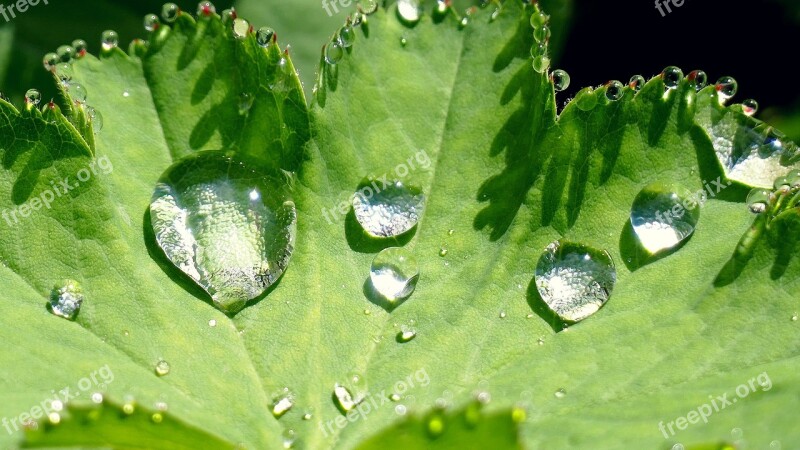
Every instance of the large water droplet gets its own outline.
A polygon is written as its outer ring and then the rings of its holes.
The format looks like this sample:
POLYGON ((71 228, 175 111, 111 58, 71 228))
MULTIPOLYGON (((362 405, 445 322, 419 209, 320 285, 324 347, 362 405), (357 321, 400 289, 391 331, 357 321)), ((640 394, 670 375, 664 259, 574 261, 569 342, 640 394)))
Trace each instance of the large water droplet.
POLYGON ((546 304, 563 320, 577 322, 595 313, 608 300, 616 281, 616 270, 610 255, 606 252, 580 244, 563 241, 556 241, 549 245, 539 259, 535 273, 535 281, 539 294, 546 304))
POLYGON ((671 249, 692 235, 699 219, 700 209, 698 201, 689 190, 676 185, 670 185, 657 182, 649 185, 642 189, 634 200, 630 216, 630 222, 642 246, 649 252, 653 254, 665 250, 671 249))
POLYGON ((767 210, 769 205, 772 200, 773 195, 771 191, 763 188, 755 188, 749 192, 746 201, 748 207, 752 213, 757 214, 763 213, 767 210))
POLYGON ((345 387, 337 383, 334 387, 334 391, 333 393, 336 405, 342 412, 346 413, 350 411, 357 406, 358 402, 354 400, 352 395, 349 390, 345 387))
POLYGON ((419 0, 397 0, 397 12, 401 20, 409 24, 416 24, 421 19, 422 11, 420 7, 419 0))
POLYGON ((68 93, 73 100, 79 103, 85 103, 87 98, 88 93, 84 86, 78 83, 70 83, 67 87, 68 93))
POLYGON ((53 314, 70 320, 74 320, 78 313, 84 299, 81 288, 77 281, 68 279, 57 285, 52 289, 50 297, 50 310, 53 314))
POLYGON ((424 205, 424 196, 419 189, 408 187, 398 181, 390 182, 386 184, 376 181, 369 184, 364 184, 355 194, 352 201, 354 214, 358 222, 368 234, 377 237, 395 237, 407 232, 417 224, 424 205))
POLYGON ((181 13, 180 8, 174 3, 165 3, 162 8, 162 12, 161 15, 165 22, 170 23, 174 22, 181 13))
POLYGON ((41 100, 41 93, 35 89, 31 89, 25 92, 25 100, 26 104, 33 105, 38 105, 41 100))
POLYGON ((707 75, 704 71, 700 70, 694 70, 687 75, 687 80, 695 86, 695 90, 698 91, 707 85, 708 79, 707 75))
POLYGON ((337 38, 327 44, 325 48, 325 60, 328 64, 333 65, 337 64, 342 58, 344 54, 344 51, 341 44, 337 38))
POLYGON ((47 53, 43 58, 43 66, 45 70, 50 71, 54 70, 59 61, 58 55, 55 53, 47 53))
POLYGON ((636 92, 640 91, 644 85, 645 85, 646 81, 644 77, 640 75, 633 75, 629 81, 629 87, 635 91, 636 92))
POLYGON ((606 85, 606 97, 612 101, 616 101, 623 97, 624 91, 624 86, 620 81, 616 80, 611 80, 606 85))
POLYGON ((370 273, 370 281, 376 292, 390 302, 400 302, 409 297, 414 291, 419 278, 419 267, 415 258, 404 249, 397 247, 391 247, 380 252, 373 260, 370 273))
POLYGON ((233 20, 232 29, 232 33, 235 38, 240 40, 246 38, 249 32, 251 27, 250 23, 246 20, 241 18, 237 18, 233 20))
POLYGON ((269 27, 262 27, 257 31, 256 35, 256 39, 258 44, 263 47, 267 47, 273 40, 275 35, 275 31, 269 27))
POLYGON ((352 26, 346 25, 340 29, 338 35, 338 39, 341 46, 345 48, 348 48, 352 46, 356 38, 356 34, 352 26))
POLYGON ((207 1, 203 1, 198 4, 197 13, 198 17, 208 17, 216 13, 216 9, 212 2, 207 1))
POLYGON ((244 162, 218 152, 203 152, 175 164, 167 170, 156 187, 150 209, 155 237, 168 259, 210 294, 217 307, 226 312, 233 313, 241 309, 247 301, 260 295, 279 278, 288 265, 294 246, 296 215, 294 204, 289 198, 289 186, 283 173, 268 174, 252 169, 244 162))
POLYGON ((759 108, 759 105, 757 101, 753 99, 747 99, 742 102, 742 109, 744 114, 748 116, 752 116, 756 114, 759 108))
POLYGON ((78 58, 82 57, 86 54, 87 50, 87 42, 82 39, 75 39, 72 43, 72 47, 75 49, 76 55, 78 58))
POLYGON ((271 410, 274 417, 279 418, 291 409, 294 405, 294 394, 286 387, 274 394, 273 394, 271 410))
POLYGON ((359 7, 361 11, 365 14, 369 15, 375 13, 377 10, 379 5, 377 0, 361 0, 359 3, 359 7))
POLYGON ((157 30, 160 25, 160 21, 158 17, 154 14, 149 14, 145 16, 143 21, 145 30, 149 32, 153 32, 153 31, 157 30))
POLYGON ((62 62, 69 63, 74 59, 76 53, 74 47, 67 45, 62 45, 57 48, 56 53, 61 63, 62 62))
POLYGON ((86 114, 90 121, 94 133, 98 133, 102 130, 104 122, 103 121, 103 117, 101 113, 94 108, 90 106, 86 106, 86 114))
POLYGON ((566 90, 569 86, 570 82, 570 78, 566 71, 560 69, 556 69, 551 73, 550 78, 553 83, 555 92, 560 92, 566 90))
POLYGON ((683 78, 683 73, 679 67, 673 66, 669 66, 663 70, 661 75, 665 85, 667 89, 672 89, 677 88, 683 78))
POLYGON ((119 36, 116 31, 111 30, 107 30, 102 33, 101 37, 101 41, 102 47, 105 51, 109 51, 118 46, 119 40, 119 36))
POLYGON ((729 76, 726 76, 719 79, 715 85, 715 88, 718 94, 719 101, 723 103, 735 95, 738 89, 738 84, 735 79, 729 76))

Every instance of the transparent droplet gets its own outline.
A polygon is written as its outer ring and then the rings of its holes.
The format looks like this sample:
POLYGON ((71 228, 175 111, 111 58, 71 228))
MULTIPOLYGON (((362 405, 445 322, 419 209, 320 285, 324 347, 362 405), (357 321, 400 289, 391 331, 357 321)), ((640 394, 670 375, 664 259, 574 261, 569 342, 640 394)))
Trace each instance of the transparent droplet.
POLYGON ((450 7, 450 1, 448 0, 437 0, 437 3, 435 8, 434 11, 439 18, 443 17, 448 11, 450 7))
POLYGON ((357 404, 349 390, 345 387, 337 383, 334 387, 334 398, 336 402, 337 407, 342 411, 346 413, 352 410, 357 404))
POLYGON ((396 402, 401 400, 401 396, 399 394, 395 393, 394 393, 390 395, 389 398, 391 401, 396 402))
POLYGON ((306 421, 311 420, 313 417, 314 416, 310 413, 307 412, 303 414, 302 419, 306 421))
POLYGON ((708 79, 707 75, 704 71, 700 70, 694 70, 687 75, 687 80, 695 86, 696 91, 700 90, 707 85, 708 79))
POLYGON ((159 376, 165 376, 169 374, 171 369, 170 365, 166 360, 160 359, 156 364, 154 369, 156 374, 159 376))
POLYGON ((101 38, 101 42, 103 50, 109 51, 117 47, 119 42, 119 38, 118 33, 112 30, 107 30, 102 33, 101 38))
POLYGON ((798 321, 798 314, 795 312, 791 317, 791 321, 798 321))
POLYGON ((753 99, 747 99, 742 102, 742 109, 744 114, 748 116, 752 116, 756 114, 759 108, 759 105, 757 101, 753 99))
POLYGON ((746 201, 748 207, 752 213, 757 214, 765 212, 772 199, 772 192, 769 190, 761 188, 755 188, 749 192, 746 201))
POLYGON ((610 255, 605 251, 599 250, 580 244, 563 241, 556 241, 548 245, 539 259, 535 272, 535 283, 542 299, 558 316, 567 321, 577 322, 595 313, 608 300, 616 281, 616 270, 610 255))
POLYGON ((146 31, 151 32, 157 30, 160 25, 160 21, 158 17, 154 14, 149 14, 144 16, 144 27, 146 31))
POLYGON ((540 43, 544 43, 548 41, 551 35, 550 28, 546 25, 542 26, 534 29, 533 36, 535 41, 540 43))
POLYGON ((680 443, 675 443, 671 448, 671 450, 683 450, 686 448, 680 443))
POLYGON ((55 315, 70 320, 74 320, 80 309, 84 299, 83 293, 81 288, 77 281, 68 279, 53 287, 50 297, 50 311, 55 315))
POLYGON ((232 26, 233 21, 238 17, 235 8, 229 8, 222 11, 221 16, 221 20, 224 25, 228 27, 232 26))
POLYGON ((661 76, 664 82, 665 86, 669 89, 673 89, 677 88, 683 78, 683 73, 679 67, 673 66, 669 66, 662 71, 661 76))
POLYGON ((401 404, 402 405, 396 405, 394 409, 395 413, 398 415, 402 416, 406 414, 407 414, 407 408, 406 406, 401 404))
POLYGON ((397 0, 397 13, 401 20, 412 25, 417 23, 421 19, 422 13, 419 0, 397 0))
POLYGON ((644 77, 640 75, 635 75, 633 76, 632 76, 629 82, 629 87, 635 91, 636 92, 640 91, 646 82, 646 81, 644 77))
POLYGON ((402 343, 406 343, 414 339, 417 335, 416 329, 412 326, 404 325, 400 332, 399 332, 397 336, 397 340, 402 343))
POLYGON ((621 82, 616 80, 612 80, 606 84, 606 96, 609 100, 613 101, 617 101, 623 96, 624 92, 624 87, 621 82))
POLYGON ((58 63, 55 68, 55 74, 62 86, 66 87, 71 80, 74 73, 74 70, 71 64, 65 63, 58 63))
POLYGON ((249 32, 251 27, 250 23, 246 20, 241 18, 235 18, 232 25, 232 30, 233 36, 237 39, 242 39, 246 38, 249 32))
POLYGON ((346 25, 339 30, 338 36, 339 42, 342 47, 347 48, 351 47, 355 41, 356 37, 356 34, 352 26, 346 25))
POLYGON ((68 93, 73 100, 79 103, 85 103, 87 98, 87 92, 84 86, 78 83, 70 83, 67 88, 68 93))
POLYGON ((34 105, 34 106, 38 105, 41 101, 41 94, 38 90, 34 89, 29 89, 25 94, 25 100, 26 104, 34 105))
POLYGON ((57 48, 56 53, 58 56, 60 62, 70 63, 74 59, 75 55, 75 51, 73 47, 68 45, 62 45, 57 48))
POLYGON ((504 319, 502 318, 506 318, 507 315, 505 311, 501 311, 499 314, 499 318, 504 319))
POLYGON ((214 319, 210 319, 208 322, 208 325, 211 327, 216 327, 217 323, 218 322, 214 319))
POLYGON ((50 71, 54 70, 59 61, 58 55, 55 53, 47 53, 43 58, 43 65, 45 70, 50 71))
POLYGON ((699 219, 700 209, 699 199, 686 189, 678 185, 656 182, 648 185, 639 192, 634 201, 631 209, 630 218, 631 225, 643 248, 652 254, 671 249, 691 236, 695 229, 699 219))
POLYGON ((344 51, 339 40, 334 40, 329 42, 325 48, 325 60, 328 64, 333 65, 337 64, 342 58, 344 54, 344 51))
POLYGON ((424 196, 419 189, 406 186, 401 182, 397 181, 386 183, 375 181, 359 188, 354 195, 352 201, 353 209, 356 219, 367 233, 375 237, 394 237, 404 234, 416 226, 424 206, 424 196))
POLYGON ((286 429, 282 434, 282 443, 284 449, 292 449, 296 440, 296 434, 294 430, 290 429, 286 429))
POLYGON ((716 89, 719 100, 723 103, 732 97, 737 93, 738 88, 738 84, 735 79, 729 76, 726 76, 719 79, 715 85, 715 89, 716 89))
POLYGON ((370 15, 376 12, 378 8, 378 0, 362 0, 358 3, 361 11, 365 14, 370 15))
POLYGON ((738 428, 733 428, 731 431, 731 438, 735 440, 740 440, 743 436, 743 431, 742 429, 737 427, 738 428))
POLYGON ((239 99, 239 114, 245 114, 251 109, 254 102, 254 95, 245 92, 240 94, 239 99))
POLYGON ((439 256, 441 257, 445 257, 448 253, 448 251, 446 247, 442 246, 439 251, 439 256))
POLYGON ((263 47, 267 47, 273 40, 275 35, 275 31, 269 27, 262 27, 257 31, 256 35, 256 39, 258 44, 263 47))
POLYGON ((559 388, 561 389, 556 390, 554 394, 555 397, 558 398, 564 398, 566 395, 566 390, 563 388, 559 388))
POLYGON ((198 17, 208 17, 216 13, 216 8, 211 2, 207 1, 203 1, 198 4, 197 13, 198 17))
POLYGON ((181 13, 180 8, 174 3, 165 3, 162 8, 161 16, 164 21, 168 23, 174 22, 181 13))
POLYGON ((550 78, 553 83, 555 92, 560 92, 566 90, 569 86, 570 82, 570 78, 566 71, 560 69, 556 69, 551 73, 550 78))
POLYGON ((534 12, 530 18, 530 22, 531 26, 535 29, 539 28, 546 25, 550 17, 542 12, 534 12))
POLYGON ((87 46, 88 48, 86 41, 82 39, 74 39, 71 45, 74 48, 76 53, 76 57, 81 57, 85 55, 87 51, 87 46))
POLYGON ((405 36, 401 36, 400 41, 400 43, 402 47, 406 47, 408 42, 407 38, 405 36))
POLYGON ((543 73, 549 68, 550 62, 550 58, 545 55, 538 55, 534 57, 532 64, 534 70, 538 73, 543 73))
POLYGON ((294 204, 289 198, 289 185, 285 174, 253 169, 243 161, 216 151, 205 151, 178 162, 167 170, 157 185, 150 206, 151 220, 157 242, 171 262, 208 292, 217 307, 225 312, 234 313, 241 309, 247 301, 260 295, 279 278, 287 267, 294 248, 296 213, 294 204))
POLYGON ((409 297, 414 291, 419 278, 419 267, 415 258, 403 248, 397 247, 390 247, 380 252, 374 259, 371 266, 370 277, 371 283, 377 293, 390 302, 397 302, 402 301, 409 297))
POLYGON ((94 108, 90 106, 86 106, 86 113, 92 126, 94 134, 100 132, 103 128, 103 117, 101 113, 94 108))
POLYGON ((294 395, 288 388, 284 388, 273 395, 271 410, 274 417, 279 418, 291 409, 294 405, 294 395))
POLYGON ((545 341, 544 339, 540 337, 540 338, 537 339, 537 344, 541 346, 542 345, 544 345, 545 341))

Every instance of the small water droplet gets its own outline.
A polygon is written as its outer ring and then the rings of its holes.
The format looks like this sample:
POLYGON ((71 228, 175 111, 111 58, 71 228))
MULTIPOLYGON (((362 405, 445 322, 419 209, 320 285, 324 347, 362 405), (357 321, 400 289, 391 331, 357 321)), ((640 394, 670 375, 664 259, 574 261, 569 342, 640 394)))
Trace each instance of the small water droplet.
POLYGON ((553 83, 555 92, 560 92, 565 90, 569 87, 570 83, 570 78, 566 71, 558 69, 551 73, 550 78, 553 83))
POLYGON ((214 319, 212 319, 208 321, 208 325, 211 327, 216 327, 217 323, 218 322, 214 319))
POLYGON ((538 11, 532 14, 530 18, 530 25, 535 29, 539 28, 547 24, 550 17, 542 12, 538 11))
POLYGON ((68 93, 72 99, 78 103, 85 103, 87 98, 87 92, 84 86, 78 83, 70 83, 67 87, 68 93))
POLYGON ((296 439, 296 435, 295 431, 291 429, 286 429, 282 434, 282 443, 284 449, 289 449, 293 448, 296 439))
POLYGON ((246 20, 241 18, 237 18, 233 20, 232 29, 232 33, 235 38, 240 40, 245 39, 250 31, 251 27, 250 23, 246 20))
POLYGON ((742 102, 742 109, 744 114, 748 116, 752 116, 756 114, 759 108, 759 105, 757 101, 753 99, 747 99, 742 102))
POLYGON ((62 45, 57 48, 56 53, 60 61, 61 62, 70 63, 76 55, 75 51, 73 47, 68 45, 62 45))
POLYGON ((50 299, 50 311, 55 315, 70 320, 74 320, 80 309, 84 299, 81 287, 77 281, 68 279, 55 286, 51 292, 50 299))
POLYGON ((540 54, 533 58, 532 66, 535 71, 540 74, 545 72, 549 67, 550 63, 550 59, 548 56, 540 54))
POLYGON ((563 241, 556 241, 548 245, 539 259, 535 272, 535 282, 540 296, 549 307, 564 320, 577 322, 595 313, 608 299, 616 281, 616 271, 609 253, 580 244, 563 241))
POLYGON ((715 87, 720 102, 723 103, 725 102, 735 95, 738 90, 738 84, 735 79, 729 76, 726 76, 719 79, 715 85, 715 87))
POLYGON ((288 264, 294 249, 296 214, 294 203, 290 200, 288 180, 283 173, 256 171, 243 161, 216 151, 205 151, 180 161, 167 169, 157 185, 150 206, 151 219, 156 241, 171 262, 201 286, 213 299, 215 306, 228 313, 234 313, 242 309, 247 301, 260 295, 282 275, 288 264))
POLYGON ((357 404, 349 390, 345 387, 337 383, 334 387, 334 392, 333 392, 337 407, 342 411, 346 413, 352 410, 357 404))
POLYGON ((561 388, 556 391, 555 390, 554 396, 557 398, 564 398, 566 395, 566 390, 563 388, 561 388))
POLYGON ((48 422, 53 425, 58 425, 61 421, 61 415, 57 412, 50 412, 48 415, 48 422))
POLYGON ((122 410, 125 415, 132 415, 135 411, 136 405, 135 401, 132 397, 128 396, 123 400, 122 410))
POLYGON ((749 192, 746 201, 748 207, 752 213, 757 214, 765 212, 772 199, 773 195, 771 191, 763 188, 755 188, 749 192))
POLYGON ((122 94, 124 98, 127 98, 131 96, 130 91, 126 89, 127 90, 124 90, 122 94))
POLYGON ((375 237, 393 237, 401 235, 412 229, 417 223, 424 205, 424 196, 419 189, 408 187, 398 181, 379 186, 380 182, 374 182, 359 189, 352 198, 353 210, 357 220, 367 233, 375 237))
POLYGON ((406 47, 408 43, 408 41, 405 35, 400 37, 400 43, 402 47, 406 47))
POLYGON ((503 319, 507 317, 507 315, 505 311, 501 311, 499 314, 499 318, 503 319))
POLYGON ((275 418, 280 418, 294 406, 294 394, 286 387, 273 395, 271 409, 272 413, 275 418))
POLYGON ((144 16, 144 20, 143 20, 145 31, 152 32, 158 29, 160 25, 160 21, 158 17, 154 14, 149 14, 144 16))
POLYGON ((640 91, 644 85, 645 85, 646 81, 644 77, 640 75, 636 75, 632 76, 629 82, 629 87, 635 91, 636 92, 640 91))
POLYGON ((397 0, 397 11, 398 15, 402 21, 410 25, 416 24, 421 19, 422 11, 420 7, 419 0, 397 0))
POLYGON ((86 113, 92 126, 94 133, 98 133, 102 130, 104 122, 103 121, 103 117, 101 113, 94 108, 90 106, 86 106, 86 113))
POLYGON ((540 346, 544 345, 545 341, 544 339, 540 337, 540 338, 537 339, 538 346, 539 344, 540 346))
POLYGON ((119 42, 119 36, 117 32, 112 30, 107 30, 102 33, 101 37, 101 41, 102 47, 105 51, 109 51, 117 47, 119 42))
POLYGON ((325 50, 325 60, 328 64, 333 65, 338 64, 344 56, 344 51, 341 44, 338 40, 333 40, 326 45, 325 50))
POLYGON ((451 236, 455 233, 455 230, 451 229, 450 230, 449 229, 447 233, 450 237, 451 236))
POLYGON ((671 450, 684 450, 684 446, 680 443, 675 443, 671 448, 671 450))
POLYGON ((155 368, 155 373, 159 376, 165 376, 169 374, 171 369, 170 365, 166 360, 162 359, 161 359, 156 363, 155 368))
POLYGON ((707 85, 708 79, 707 75, 704 71, 700 70, 694 70, 687 75, 687 80, 695 86, 695 90, 698 91, 707 85))
POLYGON ((395 413, 398 415, 402 416, 406 414, 407 412, 407 408, 406 406, 401 404, 402 405, 396 405, 394 409, 395 413))
POLYGON ((60 82, 61 85, 65 87, 67 86, 71 80, 74 73, 74 70, 71 64, 65 63, 58 63, 55 68, 55 73, 60 82))
POLYGON ((448 249, 443 246, 442 246, 439 251, 439 256, 441 257, 445 257, 448 253, 448 249))
POLYGON ((355 41, 356 37, 356 34, 352 26, 346 25, 341 28, 338 34, 339 43, 342 47, 347 48, 351 47, 355 41))
POLYGON ((104 397, 103 397, 102 393, 98 392, 93 392, 90 397, 92 402, 96 404, 100 404, 104 402, 103 401, 104 397))
POLYGON ((652 254, 673 248, 692 235, 699 220, 700 205, 691 192, 679 185, 656 182, 648 185, 641 190, 634 200, 630 214, 630 223, 643 248, 652 254))
POLYGON ((197 17, 209 17, 216 13, 216 8, 211 2, 207 1, 203 1, 198 4, 197 11, 197 17))
POLYGON ((363 311, 364 315, 371 315, 371 311, 368 309, 364 309, 363 311))
POLYGON ((541 26, 534 29, 533 36, 535 41, 540 43, 544 43, 548 41, 551 35, 551 30, 546 24, 541 26))
POLYGON ((679 67, 673 66, 669 66, 662 71, 661 76, 667 89, 673 89, 677 88, 683 78, 683 73, 679 67))
POLYGON ((55 53, 47 53, 43 58, 43 67, 48 71, 53 71, 59 62, 59 56, 55 53))
POLYGON ((741 439, 743 436, 743 431, 742 429, 737 427, 738 428, 733 428, 731 431, 731 435, 732 439, 737 440, 741 439))
POLYGON ((416 330, 410 327, 399 332, 397 336, 397 340, 401 343, 406 343, 414 339, 417 335, 416 330))
POLYGON ((365 14, 370 15, 376 12, 378 8, 378 0, 362 0, 358 2, 359 9, 365 14))
POLYGON ((414 291, 419 278, 419 267, 415 258, 403 248, 391 247, 380 252, 372 262, 370 277, 371 282, 376 292, 391 302, 400 302, 409 297, 414 291))
POLYGON ((262 47, 267 47, 273 40, 275 35, 275 31, 269 27, 262 27, 257 31, 256 36, 257 43, 262 47))
POLYGON ((181 12, 180 8, 174 3, 165 3, 162 8, 161 16, 165 22, 170 23, 174 22, 180 14, 181 12))
POLYGON ((237 18, 237 14, 235 8, 230 8, 222 11, 221 16, 221 20, 224 25, 231 28, 233 21, 237 18))
POLYGON ((314 417, 313 416, 312 414, 307 412, 303 414, 302 419, 306 421, 310 420, 314 417))
POLYGON ((239 113, 242 115, 246 114, 251 108, 254 102, 254 96, 249 93, 244 92, 240 94, 238 106, 239 106, 239 113))
POLYGON ((87 50, 87 44, 85 40, 81 39, 75 39, 71 44, 75 51, 75 56, 78 58, 82 57, 86 54, 87 50))
POLYGON ((391 401, 396 402, 401 400, 401 396, 395 393, 394 393, 390 395, 389 398, 391 401))
POLYGON ((41 101, 41 94, 38 90, 34 89, 29 89, 25 94, 25 100, 26 104, 37 106, 41 101))
POLYGON ((620 81, 616 80, 611 80, 606 85, 606 92, 605 94, 608 100, 613 101, 617 101, 623 96, 624 92, 624 86, 620 81))

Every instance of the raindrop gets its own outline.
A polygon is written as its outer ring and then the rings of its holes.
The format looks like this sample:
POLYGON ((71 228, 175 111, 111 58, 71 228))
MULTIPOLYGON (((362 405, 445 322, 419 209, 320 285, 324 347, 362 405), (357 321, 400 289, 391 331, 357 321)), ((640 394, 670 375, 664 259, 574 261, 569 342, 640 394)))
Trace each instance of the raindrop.
POLYGON ((609 81, 606 85, 606 92, 605 94, 608 100, 615 101, 619 100, 623 96, 624 92, 624 87, 622 83, 616 80, 612 80, 614 81, 609 81))
POLYGON ((124 98, 126 98, 130 97, 130 91, 126 89, 127 90, 124 90, 122 94, 124 98))
POLYGON ((391 247, 380 252, 373 260, 370 273, 370 281, 376 292, 390 302, 399 302, 408 298, 414 291, 419 278, 419 269, 416 259, 403 248, 391 247))
POLYGON ((341 46, 345 48, 348 48, 352 46, 356 38, 356 35, 354 30, 351 26, 347 25, 340 29, 338 36, 338 39, 341 46))
POLYGON ((534 12, 530 18, 530 22, 531 26, 535 29, 539 28, 543 26, 548 22, 549 18, 547 15, 541 12, 534 12))
POLYGON ((535 282, 540 296, 549 307, 564 320, 574 322, 580 321, 596 312, 608 300, 616 281, 616 271, 609 253, 580 244, 563 241, 556 241, 548 245, 539 259, 535 272, 535 282))
POLYGON ((254 97, 251 93, 242 92, 239 97, 239 113, 243 115, 247 113, 251 108, 254 102, 254 97))
POLYGON ((798 314, 795 312, 791 317, 791 321, 798 321, 798 314))
POLYGON ((256 35, 256 39, 258 44, 263 47, 267 47, 274 39, 275 33, 273 29, 269 27, 262 27, 257 31, 256 35))
POLYGON ((57 316, 70 320, 74 320, 80 310, 84 297, 80 286, 77 281, 68 279, 55 286, 51 292, 49 306, 52 313, 57 316))
POLYGON ((683 74, 680 68, 673 66, 669 66, 662 71, 661 76, 664 82, 665 86, 669 89, 673 89, 677 88, 683 78, 683 74))
POLYGON ((62 86, 66 87, 71 80, 74 73, 74 70, 71 64, 65 63, 58 63, 55 68, 55 73, 60 82, 62 86))
POLYGON ((35 89, 31 89, 26 92, 25 96, 25 100, 26 104, 34 105, 34 106, 39 104, 41 100, 41 93, 35 89))
POLYGON ((160 25, 160 21, 158 17, 154 14, 149 14, 143 17, 144 27, 147 32, 152 32, 158 29, 160 25))
POLYGON ((169 374, 171 369, 170 364, 165 360, 161 359, 156 363, 155 368, 155 372, 158 376, 162 377, 167 375, 169 374))
POLYGON ((645 85, 646 81, 644 77, 640 75, 636 75, 632 76, 629 82, 629 87, 635 91, 636 92, 640 91, 644 85, 645 85))
POLYGON ((540 43, 544 43, 548 41, 551 35, 550 28, 546 25, 542 26, 534 29, 533 36, 535 41, 540 43))
POLYGON ((715 88, 718 94, 718 97, 721 103, 723 103, 735 95, 738 89, 738 84, 734 78, 726 76, 719 79, 715 85, 715 88))
POLYGON ((652 254, 671 249, 692 235, 699 219, 700 211, 700 204, 690 191, 677 185, 671 185, 658 182, 650 184, 642 189, 636 197, 631 208, 630 219, 631 225, 643 248, 652 254))
POLYGON ((94 133, 97 133, 101 131, 104 123, 102 114, 94 108, 90 106, 86 106, 86 111, 87 115, 90 120, 94 133))
POLYGON ((415 227, 424 206, 424 196, 419 189, 408 187, 399 181, 384 183, 382 187, 378 186, 379 181, 375 181, 370 184, 366 184, 356 191, 352 201, 354 214, 358 222, 369 235, 376 237, 395 237, 403 234, 415 227))
POLYGON ((233 36, 237 39, 245 39, 249 32, 251 27, 248 21, 244 19, 240 18, 235 18, 232 25, 232 30, 233 36))
POLYGON ((72 61, 76 54, 75 49, 71 46, 67 45, 59 46, 56 52, 61 63, 62 62, 68 63, 72 61))
POLYGON ((68 93, 72 99, 78 103, 82 104, 86 102, 87 96, 87 92, 84 86, 78 83, 70 83, 67 87, 68 93))
POLYGON ((695 86, 696 91, 699 91, 707 85, 708 79, 707 75, 704 71, 700 70, 694 70, 687 75, 687 80, 695 86))
POLYGON ((344 54, 344 52, 340 42, 337 40, 333 40, 326 45, 325 52, 325 60, 329 65, 334 65, 341 61, 344 54))
POLYGON ((275 418, 280 418, 294 406, 294 394, 286 387, 273 395, 271 409, 272 413, 275 418))
POLYGON ((359 3, 359 7, 361 11, 365 14, 370 15, 376 12, 378 8, 378 0, 361 0, 359 3))
POLYGON ((50 71, 54 70, 56 66, 59 62, 59 56, 55 53, 47 53, 43 58, 43 65, 46 71, 50 71))
POLYGON ((566 392, 564 388, 561 388, 556 391, 555 390, 554 396, 557 398, 563 398, 566 396, 566 392))
POLYGON ((351 24, 355 27, 359 27, 360 26, 364 23, 365 19, 365 15, 359 11, 356 11, 353 15, 351 24))
POLYGON ((555 92, 560 92, 566 90, 569 86, 570 82, 570 78, 566 71, 558 69, 551 73, 550 78, 553 83, 555 92))
POLYGON ((755 214, 759 214, 765 212, 772 199, 772 192, 766 189, 760 188, 755 188, 749 192, 746 201, 748 207, 751 212, 755 214))
POLYGON ((450 230, 449 229, 447 233, 450 237, 451 236, 455 233, 455 230, 451 229, 450 230))
POLYGON ((105 51, 109 51, 117 47, 119 42, 119 37, 116 31, 111 30, 107 30, 102 33, 101 38, 102 47, 105 51))
POLYGON ((345 387, 337 383, 334 387, 334 391, 333 394, 336 402, 336 406, 342 411, 346 413, 352 410, 359 403, 354 400, 349 390, 345 387))
POLYGON ((538 73, 543 73, 549 68, 550 62, 550 58, 545 55, 538 55, 534 57, 532 64, 534 70, 538 73))
POLYGON ((212 3, 207 1, 203 1, 198 4, 197 13, 198 17, 208 17, 216 13, 216 8, 212 3))
POLYGON ((397 0, 397 13, 401 20, 411 25, 416 24, 421 18, 422 12, 420 7, 419 0, 397 0))
POLYGON ((180 8, 174 3, 165 3, 162 8, 161 16, 165 22, 170 23, 174 22, 181 13, 180 8))
POLYGON ((74 48, 76 53, 76 57, 81 57, 85 55, 87 51, 87 42, 82 39, 75 39, 72 43, 72 47, 74 48))
POLYGON ((235 313, 243 307, 247 301, 260 295, 279 278, 287 267, 294 248, 296 215, 294 203, 289 199, 289 185, 284 173, 265 174, 263 170, 256 171, 244 162, 216 151, 205 151, 176 163, 166 171, 157 185, 150 206, 151 219, 156 241, 171 262, 208 292, 217 307, 227 313, 235 313))
POLYGON ((759 105, 757 101, 753 99, 747 99, 742 102, 743 113, 748 116, 752 116, 756 114, 759 108, 759 105))

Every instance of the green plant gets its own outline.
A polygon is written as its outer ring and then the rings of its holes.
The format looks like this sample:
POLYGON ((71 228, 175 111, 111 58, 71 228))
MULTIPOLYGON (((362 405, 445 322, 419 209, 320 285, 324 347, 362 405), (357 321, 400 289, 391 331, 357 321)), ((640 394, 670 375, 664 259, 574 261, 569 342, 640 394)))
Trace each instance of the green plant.
MULTIPOLYGON (((798 166, 795 145, 742 112, 742 105, 722 106, 713 85, 697 91, 697 81, 669 72, 635 88, 616 84, 584 89, 557 115, 553 83, 546 69, 546 45, 531 56, 533 6, 510 0, 460 15, 453 10, 403 22, 392 5, 368 16, 337 64, 322 63, 309 107, 289 54, 273 42, 262 49, 251 33, 238 40, 218 16, 180 16, 125 53, 110 43, 97 59, 89 54, 55 73, 70 76, 63 115, 57 105, 15 107, 0 100, 0 146, 3 156, 1 209, 18 212, 19 220, 0 220, 1 285, 11 296, 1 303, 0 335, 8 344, 0 417, 18 417, 62 386, 70 386, 105 367, 114 372, 101 406, 78 398, 56 426, 45 422, 26 436, 25 447, 48 447, 271 448, 290 442, 305 447, 382 448, 386 446, 580 448, 670 447, 674 442, 702 445, 733 441, 729 430, 743 428, 754 447, 798 440, 791 411, 797 391, 797 334, 798 210, 793 203, 772 204, 755 219, 743 202, 751 186, 764 186, 798 166), (297 240, 289 268, 277 284, 234 316, 214 310, 208 295, 170 264, 154 240, 149 207, 154 187, 170 164, 204 150, 227 149, 263 170, 292 172, 297 215, 297 240), (606 250, 616 263, 616 284, 607 305, 587 320, 568 328, 549 312, 532 276, 544 247, 561 238, 606 250), (422 217, 412 234, 386 241, 367 237, 350 215, 329 221, 322 213, 347 200, 365 178, 389 174, 425 149, 433 164, 409 172, 402 181, 421 188, 428 198, 422 217), (629 226, 632 201, 644 186, 661 179, 696 191, 720 183, 702 209, 694 236, 670 254, 642 254, 629 226), (364 288, 375 252, 399 244, 417 254, 422 276, 411 298, 394 309, 370 300, 364 288), (737 405, 665 439, 658 427, 765 373, 769 376, 737 405), (45 307, 52 285, 62 279, 77 279, 86 298, 74 324, 48 313, 45 307), (374 409, 340 430, 342 414, 332 396, 337 382, 376 401, 374 409), (114 170, 99 170, 44 209, 32 206, 58 180, 74 176, 105 157, 114 170), (275 420, 272 402, 284 395, 282 387, 291 389, 294 406, 275 420), (383 402, 397 382, 417 383, 396 401, 383 402), (417 338, 402 343, 394 336, 413 319, 417 338), (86 87, 90 108, 74 101, 76 83, 86 87)), ((0 434, 2 446, 11 446, 20 436, 0 434)))

